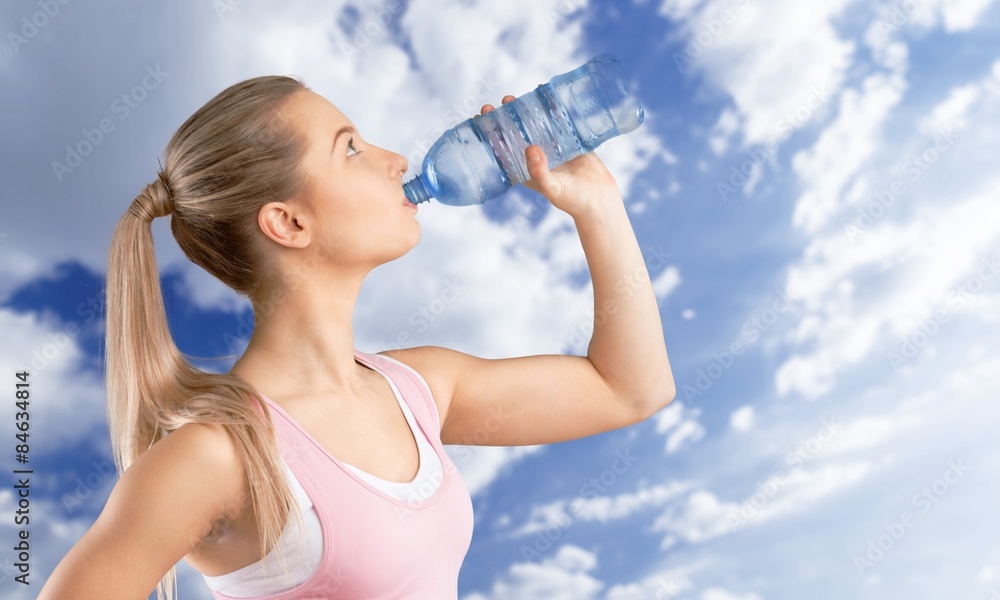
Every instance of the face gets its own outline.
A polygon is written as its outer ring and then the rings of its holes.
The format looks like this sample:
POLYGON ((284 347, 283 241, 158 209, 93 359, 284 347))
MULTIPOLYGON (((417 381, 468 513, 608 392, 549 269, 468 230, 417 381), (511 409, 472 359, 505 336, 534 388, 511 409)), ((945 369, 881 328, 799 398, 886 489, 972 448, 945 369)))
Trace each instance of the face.
POLYGON ((269 203, 261 211, 261 225, 269 236, 286 246, 311 247, 315 250, 325 250, 339 263, 370 268, 403 255, 419 241, 420 231, 416 206, 407 202, 403 190, 402 179, 408 165, 405 157, 367 142, 351 121, 324 97, 308 90, 294 94, 283 107, 281 115, 308 138, 308 149, 301 168, 309 183, 302 195, 294 201, 269 203))

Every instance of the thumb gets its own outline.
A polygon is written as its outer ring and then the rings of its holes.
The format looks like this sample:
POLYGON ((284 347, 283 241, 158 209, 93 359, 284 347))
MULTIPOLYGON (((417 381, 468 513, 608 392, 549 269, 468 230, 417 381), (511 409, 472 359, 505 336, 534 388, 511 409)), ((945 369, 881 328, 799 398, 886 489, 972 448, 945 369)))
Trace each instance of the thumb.
POLYGON ((561 184, 557 177, 555 177, 549 169, 547 157, 541 147, 534 145, 529 145, 525 150, 525 154, 527 167, 530 178, 533 183, 535 188, 543 195, 550 198, 557 197, 561 188, 561 184))

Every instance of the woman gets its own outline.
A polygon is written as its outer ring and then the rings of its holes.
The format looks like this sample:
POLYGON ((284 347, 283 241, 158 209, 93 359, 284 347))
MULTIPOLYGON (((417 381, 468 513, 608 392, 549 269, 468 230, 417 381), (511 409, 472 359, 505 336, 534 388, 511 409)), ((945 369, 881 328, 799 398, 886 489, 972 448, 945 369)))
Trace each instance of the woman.
POLYGON ((469 492, 442 445, 535 445, 577 439, 641 422, 671 401, 674 388, 655 297, 615 181, 595 153, 583 155, 550 171, 539 147, 528 147, 530 186, 574 218, 591 271, 597 311, 588 357, 552 355, 486 360, 446 348, 427 346, 369 354, 353 348, 352 314, 363 279, 373 268, 402 256, 420 240, 420 226, 401 190, 406 158, 368 143, 336 107, 293 77, 267 76, 243 81, 223 91, 192 115, 170 139, 160 175, 142 191, 118 223, 111 245, 107 278, 107 378, 109 422, 119 479, 97 521, 62 560, 41 591, 40 599, 136 599, 156 589, 159 599, 174 596, 176 563, 182 559, 202 573, 215 598, 456 598, 458 571, 471 541, 472 507, 469 492), (227 375, 193 369, 173 343, 167 325, 152 245, 151 219, 170 214, 173 237, 190 259, 252 302, 255 327, 247 348, 227 375))

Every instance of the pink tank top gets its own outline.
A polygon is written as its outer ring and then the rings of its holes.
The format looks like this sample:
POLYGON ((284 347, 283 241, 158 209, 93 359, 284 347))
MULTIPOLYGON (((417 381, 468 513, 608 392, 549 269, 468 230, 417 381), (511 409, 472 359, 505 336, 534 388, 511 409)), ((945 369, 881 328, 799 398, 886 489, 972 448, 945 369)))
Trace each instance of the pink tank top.
MULTIPOLYGON (((287 591, 254 597, 258 600, 315 600, 358 599, 385 600, 429 598, 457 600, 459 570, 472 541, 473 511, 470 494, 457 468, 445 452, 440 440, 440 426, 429 388, 422 377, 406 365, 387 356, 365 353, 355 349, 355 355, 360 362, 390 378, 411 411, 420 430, 430 442, 442 463, 441 483, 431 495, 421 500, 403 500, 389 495, 370 485, 328 452, 278 405, 264 396, 273 416, 279 446, 283 458, 313 504, 320 522, 323 546, 319 567, 303 583, 287 591)), ((232 600, 228 596, 212 590, 216 600, 232 600)))

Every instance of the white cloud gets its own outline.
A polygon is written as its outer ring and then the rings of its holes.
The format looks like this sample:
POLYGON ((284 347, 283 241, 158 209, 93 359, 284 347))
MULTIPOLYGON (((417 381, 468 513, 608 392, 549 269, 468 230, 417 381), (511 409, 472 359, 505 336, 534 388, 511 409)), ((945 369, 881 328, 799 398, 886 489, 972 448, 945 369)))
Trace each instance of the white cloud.
POLYGON ((520 446, 514 447, 453 445, 445 447, 446 451, 458 469, 466 486, 472 495, 480 493, 486 489, 493 481, 503 475, 512 467, 523 459, 540 451, 545 446, 520 446))
MULTIPOLYGON (((732 97, 736 114, 719 117, 724 131, 738 117, 743 124, 743 147, 771 140, 780 142, 794 129, 804 124, 794 117, 797 110, 811 120, 823 104, 817 101, 815 90, 824 89, 827 96, 836 94, 844 79, 855 45, 839 36, 832 22, 850 4, 850 0, 825 0, 818 2, 804 3, 793 0, 776 0, 766 4, 712 0, 702 3, 686 1, 664 0, 661 13, 681 22, 686 56, 680 59, 684 73, 693 68, 703 72, 709 81, 732 97)), ((717 151, 722 149, 723 141, 715 141, 714 146, 717 151)))
POLYGON ((658 157, 668 164, 676 164, 678 159, 652 131, 659 114, 644 107, 644 123, 634 131, 608 141, 597 148, 595 152, 613 175, 626 202, 630 202, 632 183, 638 174, 647 168, 653 160, 658 157))
POLYGON ((576 521, 606 523, 612 521, 626 519, 638 512, 654 507, 660 506, 692 488, 693 483, 686 481, 671 481, 625 493, 614 495, 596 495, 578 496, 571 500, 559 500, 531 507, 527 521, 515 530, 499 534, 497 539, 512 539, 532 535, 552 529, 569 529, 576 521))
POLYGON ((667 454, 673 454, 679 451, 685 442, 696 443, 704 437, 705 433, 704 427, 694 420, 685 420, 673 431, 669 435, 665 445, 665 450, 667 454))
POLYGON ((826 457, 866 450, 884 445, 902 436, 912 435, 914 431, 927 423, 922 411, 928 399, 925 395, 903 401, 895 410, 885 414, 860 417, 844 424, 832 439, 824 444, 816 454, 817 457, 826 457))
POLYGON ((46 270, 51 271, 54 264, 43 260, 35 253, 26 248, 18 246, 18 232, 0 232, 0 251, 4 255, 4 260, 0 261, 0 299, 6 299, 14 289, 24 282, 34 278, 46 277, 46 270))
POLYGON ((716 495, 703 489, 690 494, 682 505, 666 509, 664 513, 653 522, 652 531, 664 531, 668 533, 661 545, 661 549, 666 549, 673 545, 675 535, 690 543, 698 543, 729 533, 729 528, 726 522, 727 515, 738 510, 740 504, 733 502, 720 502, 716 495))
POLYGON ((691 17, 702 0, 663 0, 660 10, 661 13, 675 20, 687 19, 691 17))
MULTIPOLYGON (((105 418, 106 396, 103 382, 99 375, 85 367, 86 357, 76 338, 86 329, 93 326, 84 319, 63 323, 54 317, 37 314, 18 314, 0 308, 0 331, 4 332, 5 341, 0 347, 0 368, 10 375, 23 369, 29 372, 31 420, 32 456, 37 457, 59 452, 60 448, 87 440, 95 444, 94 451, 110 454, 110 445, 105 418)), ((7 423, 15 423, 16 406, 12 402, 3 404, 2 416, 7 423)))
POLYGON ((689 592, 695 587, 691 575, 696 572, 705 568, 710 561, 705 558, 680 566, 671 567, 657 570, 633 582, 617 584, 611 587, 605 596, 603 600, 632 600, 667 599, 676 597, 683 592, 689 592))
MULTIPOLYGON (((181 260, 170 265, 168 269, 161 269, 161 275, 169 271, 178 272, 179 292, 183 295, 185 302, 189 302, 199 309, 204 310, 225 310, 236 313, 251 309, 249 301, 241 297, 234 291, 199 266, 186 260, 181 260)), ((172 243, 177 244, 170 238, 172 243)))
POLYGON ((653 288, 654 293, 657 299, 662 301, 680 285, 681 281, 678 269, 674 266, 670 266, 654 278, 651 283, 653 288))
POLYGON ((730 414, 730 425, 732 429, 743 432, 748 431, 754 427, 755 413, 752 406, 742 406, 730 414))
POLYGON ((627 518, 639 510, 643 510, 649 507, 661 505, 691 487, 691 482, 673 481, 668 483, 664 483, 630 493, 625 493, 613 496, 579 497, 570 503, 571 509, 578 518, 585 521, 597 521, 604 522, 627 518))
MULTIPOLYGON (((867 476, 873 468, 866 460, 852 463, 826 464, 813 469, 799 468, 788 471, 779 483, 773 483, 770 494, 761 489, 753 489, 747 494, 750 499, 755 494, 763 494, 764 502, 744 500, 736 501, 722 501, 712 492, 705 490, 694 491, 682 505, 669 507, 653 523, 652 530, 667 532, 660 548, 665 549, 673 545, 677 536, 689 543, 701 543, 751 525, 755 526, 799 512, 809 511, 821 499, 856 485, 867 476)), ((779 482, 773 476, 767 482, 779 482)))
POLYGON ((830 215, 840 208, 841 195, 849 182, 867 163, 879 146, 881 125, 891 110, 901 99, 904 87, 903 79, 879 73, 864 79, 861 90, 847 89, 841 95, 837 118, 824 130, 811 148, 797 152, 792 159, 792 165, 804 188, 796 203, 792 223, 810 233, 814 233, 825 225, 830 215))
POLYGON ((514 598, 521 600, 591 600, 597 598, 597 594, 604 588, 604 584, 588 573, 597 567, 596 555, 577 546, 567 544, 560 547, 553 556, 546 557, 539 562, 523 562, 510 565, 507 571, 495 581, 489 594, 475 593, 464 596, 462 600, 496 600, 514 598))
POLYGON ((667 434, 664 449, 667 454, 673 454, 679 451, 685 442, 696 443, 703 438, 706 432, 704 427, 696 420, 701 413, 701 408, 686 409, 682 401, 676 399, 654 415, 655 431, 661 434, 667 434))
MULTIPOLYGON (((872 350, 881 346, 888 366, 887 353, 900 348, 913 333, 941 310, 947 320, 964 314, 988 322, 997 318, 998 306, 992 291, 992 250, 1000 237, 1000 210, 992 200, 1000 186, 991 169, 970 166, 996 152, 996 118, 1000 110, 1000 70, 996 66, 984 76, 946 91, 917 122, 927 137, 906 130, 887 140, 869 135, 861 145, 848 129, 872 127, 872 121, 847 127, 838 116, 814 147, 796 156, 796 171, 807 187, 796 208, 796 222, 812 232, 834 223, 843 228, 837 233, 830 227, 808 244, 801 258, 788 268, 787 287, 789 294, 803 299, 805 313, 787 340, 801 349, 787 357, 774 375, 779 395, 794 391, 812 399, 831 391, 839 373, 869 357, 872 350), (895 174, 885 175, 886 156, 902 157, 895 174), (847 172, 837 163, 848 163, 857 180, 851 189, 846 188, 847 172), (860 153, 868 156, 866 165, 849 158, 860 153)), ((880 116, 896 99, 887 78, 870 91, 882 90, 873 110, 856 112, 880 116)))
POLYGON ((682 401, 675 400, 652 416, 655 424, 655 429, 657 433, 664 433, 673 428, 681 422, 684 411, 684 405, 682 401))
POLYGON ((996 575, 996 569, 989 565, 984 565, 980 571, 978 577, 979 581, 988 582, 993 581, 996 575))
MULTIPOLYGON (((1000 218, 987 216, 999 212, 992 194, 984 190, 980 195, 938 208, 927 208, 918 212, 915 219, 903 226, 886 223, 875 226, 852 243, 841 233, 818 239, 807 249, 804 260, 790 269, 788 277, 789 294, 803 297, 817 320, 802 320, 795 338, 801 345, 816 341, 808 352, 791 356, 776 371, 775 382, 780 395, 795 391, 809 397, 816 397, 830 391, 839 371, 862 360, 877 343, 889 341, 882 337, 883 328, 888 328, 892 339, 904 339, 938 311, 953 315, 962 312, 973 315, 972 305, 959 299, 976 296, 967 289, 967 282, 988 285, 979 274, 980 269, 987 278, 991 273, 988 264, 995 260, 989 252, 1000 235, 1000 218), (866 269, 883 270, 891 264, 894 274, 892 281, 868 281, 861 299, 851 276, 861 277, 866 269)), ((998 189, 999 181, 984 188, 998 189)))
POLYGON ((736 595, 724 589, 715 587, 704 590, 700 596, 700 600, 759 600, 762 598, 758 594, 752 593, 744 595, 736 595))
POLYGON ((919 122, 919 130, 926 135, 932 137, 942 130, 953 129, 960 131, 967 126, 967 115, 974 102, 978 99, 980 92, 980 83, 971 83, 951 89, 946 98, 933 108, 931 112, 919 122))
MULTIPOLYGON (((411 161, 406 180, 418 172, 423 153, 444 129, 478 113, 484 103, 498 104, 504 94, 523 94, 557 74, 573 69, 591 57, 580 55, 582 24, 577 20, 552 19, 553 11, 526 0, 501 7, 487 3, 439 5, 419 2, 409 4, 399 18, 404 39, 381 30, 360 48, 350 42, 358 31, 343 32, 335 23, 337 8, 311 15, 301 11, 237 11, 228 16, 216 39, 215 53, 232 80, 270 70, 294 72, 341 109, 373 143, 399 151, 411 161), (239 42, 246 30, 264 30, 275 42, 257 45, 255 55, 239 42)), ((588 267, 571 217, 554 208, 532 229, 522 217, 502 225, 489 221, 477 207, 448 207, 433 202, 422 205, 418 220, 423 231, 420 243, 409 254, 370 273, 358 301, 360 347, 380 348, 432 344, 460 348, 477 355, 510 356, 531 353, 585 352, 593 317, 592 286, 579 288, 568 280, 588 267), (414 327, 412 315, 430 302, 450 277, 466 286, 461 296, 425 327, 414 327)), ((597 149, 627 198, 633 179, 656 156, 672 157, 648 124, 597 149)), ((383 5, 370 1, 359 6, 362 23, 383 5)), ((526 202, 516 203, 522 211, 536 210, 526 202)), ((205 296, 226 303, 225 294, 205 296)))
POLYGON ((739 115, 733 110, 728 108, 723 110, 713 128, 713 133, 709 139, 709 143, 712 150, 716 155, 721 155, 727 150, 730 138, 739 130, 739 115))
MULTIPOLYGON (((952 33, 973 29, 978 23, 979 18, 992 3, 992 0, 924 0, 916 3, 916 10, 903 9, 899 13, 904 21, 911 19, 913 23, 926 28, 931 28, 942 24, 945 32, 952 33)), ((894 4, 890 4, 884 8, 888 13, 887 17, 892 17, 890 9, 894 4)), ((907 9, 910 4, 902 3, 907 9)))

